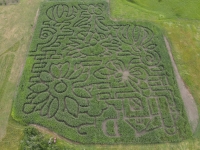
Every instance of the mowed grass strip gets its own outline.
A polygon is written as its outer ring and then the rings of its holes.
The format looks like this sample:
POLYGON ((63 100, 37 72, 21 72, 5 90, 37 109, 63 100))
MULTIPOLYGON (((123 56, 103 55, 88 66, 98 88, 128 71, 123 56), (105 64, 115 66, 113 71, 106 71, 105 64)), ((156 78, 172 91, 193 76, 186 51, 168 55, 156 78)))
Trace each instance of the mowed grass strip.
POLYGON ((4 93, 5 95, 6 90, 10 90, 11 87, 8 88, 8 81, 11 70, 13 63, 14 56, 13 54, 10 54, 0 57, 0 72, 1 70, 0 78, 1 82, 0 87, 0 97, 1 95, 0 104, 0 108, 1 112, 0 117, 0 127, 1 125, 0 132, 0 138, 1 138, 5 135, 6 125, 7 127, 7 122, 10 112, 10 107, 12 102, 12 98, 8 95, 5 96, 4 93), (10 104, 9 102, 10 100, 10 104))
MULTIPOLYGON (((0 64, 0 94, 0 128, 1 126, 0 133, 0 142, 6 133, 6 129, 8 121, 9 116, 11 111, 12 101, 16 93, 17 86, 22 72, 26 56, 26 54, 29 44, 33 29, 34 20, 39 4, 40 0, 36 0, 33 4, 31 1, 21 0, 19 4, 17 5, 4 6, 0 6, 0 64)), ((14 137, 15 135, 9 134, 10 137, 14 137)), ((10 138, 7 136, 8 140, 10 138)), ((9 146, 9 144, 6 145, 9 146)))
POLYGON ((197 0, 193 0, 192 2, 187 0, 141 0, 110 0, 111 8, 111 12, 115 14, 118 19, 124 19, 128 20, 132 19, 147 20, 153 21, 158 20, 165 20, 178 19, 194 20, 198 21, 200 18, 200 11, 199 6, 200 8, 200 2, 197 0))

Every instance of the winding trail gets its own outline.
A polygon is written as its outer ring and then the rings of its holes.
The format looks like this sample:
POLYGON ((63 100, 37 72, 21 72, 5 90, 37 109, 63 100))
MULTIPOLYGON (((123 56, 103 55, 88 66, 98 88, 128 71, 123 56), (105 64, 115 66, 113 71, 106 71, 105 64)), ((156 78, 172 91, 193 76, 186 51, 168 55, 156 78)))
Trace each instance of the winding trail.
POLYGON ((188 90, 185 85, 182 79, 183 78, 181 78, 176 65, 171 52, 171 48, 169 43, 166 37, 164 37, 164 40, 170 57, 174 70, 174 71, 178 85, 178 86, 180 90, 181 96, 183 100, 184 104, 187 114, 190 124, 192 128, 192 132, 194 133, 197 127, 199 118, 198 113, 198 111, 197 106, 193 97, 188 90))

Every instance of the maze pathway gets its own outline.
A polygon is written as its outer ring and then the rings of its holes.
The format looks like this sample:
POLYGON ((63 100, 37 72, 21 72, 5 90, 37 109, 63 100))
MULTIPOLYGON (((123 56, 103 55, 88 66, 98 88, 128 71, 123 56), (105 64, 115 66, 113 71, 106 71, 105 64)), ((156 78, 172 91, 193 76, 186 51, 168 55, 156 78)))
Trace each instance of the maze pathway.
POLYGON ((152 24, 143 22, 116 22, 109 19, 108 11, 109 9, 107 2, 100 1, 82 2, 46 2, 41 6, 39 19, 37 24, 19 89, 18 95, 13 107, 16 119, 27 123, 38 124, 53 130, 64 137, 82 143, 153 143, 173 141, 179 141, 188 137, 191 133, 187 118, 174 75, 173 69, 167 51, 161 31, 152 24))

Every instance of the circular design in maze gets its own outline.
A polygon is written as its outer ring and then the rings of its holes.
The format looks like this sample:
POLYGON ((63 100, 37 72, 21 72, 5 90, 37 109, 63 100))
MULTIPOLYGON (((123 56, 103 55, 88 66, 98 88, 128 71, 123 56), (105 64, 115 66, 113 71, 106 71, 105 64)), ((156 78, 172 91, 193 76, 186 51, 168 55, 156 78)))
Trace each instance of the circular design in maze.
POLYGON ((67 87, 67 85, 65 83, 61 82, 60 82, 56 84, 55 87, 55 91, 59 93, 62 93, 66 91, 67 87))
POLYGON ((29 54, 28 59, 31 63, 27 63, 18 98, 20 110, 19 114, 24 122, 39 124, 57 132, 63 136, 78 142, 87 143, 153 143, 167 141, 178 141, 187 137, 190 133, 187 119, 174 76, 173 71, 167 51, 159 29, 148 23, 143 23, 115 22, 110 20, 108 16, 108 5, 104 2, 97 2, 85 3, 79 2, 75 3, 47 2, 41 8, 41 12, 29 54), (29 75, 24 75, 28 72, 29 75))

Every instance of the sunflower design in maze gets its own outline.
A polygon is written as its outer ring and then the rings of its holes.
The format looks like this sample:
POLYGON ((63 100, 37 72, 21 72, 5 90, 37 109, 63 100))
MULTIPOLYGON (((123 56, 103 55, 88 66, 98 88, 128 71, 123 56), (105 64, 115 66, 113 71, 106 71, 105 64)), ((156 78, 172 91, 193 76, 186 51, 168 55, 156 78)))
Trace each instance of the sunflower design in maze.
POLYGON ((172 68, 162 37, 152 25, 143 25, 135 23, 111 21, 108 17, 108 4, 103 2, 86 4, 82 3, 50 3, 43 5, 28 57, 34 60, 28 81, 26 91, 26 96, 22 108, 23 113, 28 117, 35 116, 51 122, 57 122, 57 127, 65 126, 68 133, 73 133, 69 130, 73 130, 74 137, 65 134, 64 130, 60 131, 55 126, 44 124, 36 119, 27 122, 40 124, 58 132, 65 137, 74 140, 85 143, 98 143, 98 141, 93 141, 94 137, 101 139, 99 143, 110 143, 109 139, 114 139, 118 142, 126 142, 124 139, 129 139, 127 142, 149 142, 172 141, 184 138, 184 133, 180 129, 180 124, 183 129, 188 125, 187 118, 185 118, 183 105, 177 87, 172 68))

